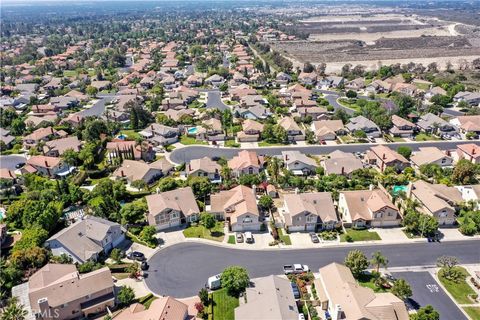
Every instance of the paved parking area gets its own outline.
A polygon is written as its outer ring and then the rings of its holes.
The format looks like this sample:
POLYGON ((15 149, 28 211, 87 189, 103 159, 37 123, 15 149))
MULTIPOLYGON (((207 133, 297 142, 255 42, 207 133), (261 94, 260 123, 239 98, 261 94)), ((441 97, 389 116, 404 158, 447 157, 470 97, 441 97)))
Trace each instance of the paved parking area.
POLYGON ((440 314, 440 320, 458 320, 467 319, 466 317, 440 286, 432 275, 426 271, 420 272, 393 272, 392 275, 397 278, 403 278, 409 283, 413 291, 413 295, 411 299, 413 307, 416 309, 427 305, 432 305, 440 314))
MULTIPOLYGON (((268 244, 273 241, 273 237, 267 232, 252 232, 253 237, 254 239, 254 243, 246 243, 245 241, 242 243, 237 243, 234 245, 232 244, 231 246, 236 248, 247 249, 259 249, 268 248, 269 246, 268 244)), ((235 235, 235 233, 227 233, 224 241, 228 241, 228 237, 231 235, 235 235)))

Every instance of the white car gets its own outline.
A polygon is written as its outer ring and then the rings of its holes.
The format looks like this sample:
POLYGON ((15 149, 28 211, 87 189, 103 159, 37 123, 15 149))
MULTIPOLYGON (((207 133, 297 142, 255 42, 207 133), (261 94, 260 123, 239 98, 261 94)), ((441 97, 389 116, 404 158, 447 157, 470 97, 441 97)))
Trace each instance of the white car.
POLYGON ((252 243, 254 242, 254 238, 252 233, 250 232, 245 232, 245 242, 248 243, 252 243))

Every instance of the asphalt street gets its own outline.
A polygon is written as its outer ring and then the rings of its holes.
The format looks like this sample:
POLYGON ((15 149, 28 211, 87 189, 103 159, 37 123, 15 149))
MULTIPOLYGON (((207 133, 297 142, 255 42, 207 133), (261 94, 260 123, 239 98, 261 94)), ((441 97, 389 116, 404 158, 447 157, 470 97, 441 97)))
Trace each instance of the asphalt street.
POLYGON ((230 109, 228 105, 224 104, 222 100, 221 99, 221 93, 218 91, 209 91, 207 96, 206 107, 208 109, 217 109, 221 111, 225 110, 230 109))
POLYGON ((396 278, 401 278, 406 280, 410 285, 414 294, 410 299, 410 303, 417 309, 431 304, 440 314, 440 320, 458 320, 467 319, 463 313, 459 309, 456 305, 439 285, 432 275, 428 272, 424 271, 425 272, 395 272, 391 274, 396 278))
MULTIPOLYGON (((296 150, 306 154, 311 154, 315 155, 326 154, 339 150, 352 153, 357 152, 365 152, 371 147, 377 145, 373 143, 365 143, 361 144, 326 145, 314 145, 302 146, 288 145, 276 147, 243 148, 224 148, 209 146, 191 145, 173 150, 170 156, 170 160, 178 164, 201 158, 206 156, 211 157, 223 157, 230 159, 235 156, 242 150, 251 150, 263 155, 281 155, 281 152, 287 150, 296 150)), ((427 141, 425 142, 411 142, 389 143, 388 146, 393 149, 397 149, 401 145, 410 147, 414 151, 421 147, 437 147, 444 150, 449 149, 455 149, 457 145, 472 143, 472 141, 427 141)))
POLYGON ((24 156, 20 155, 3 155, 5 156, 0 156, 0 168, 3 169, 16 170, 16 165, 20 163, 24 163, 26 162, 26 158, 24 156))
POLYGON ((145 280, 150 290, 159 295, 170 295, 181 298, 196 295, 205 284, 208 278, 221 272, 225 267, 233 265, 241 265, 248 269, 251 278, 261 277, 273 274, 281 274, 283 265, 287 264, 298 263, 309 265, 311 270, 317 272, 319 268, 332 262, 343 263, 345 257, 350 250, 355 249, 362 250, 369 258, 374 251, 380 251, 388 258, 390 267, 418 266, 433 266, 439 256, 446 255, 456 256, 461 263, 480 263, 480 241, 472 240, 471 241, 434 243, 415 243, 388 245, 343 246, 325 248, 288 250, 276 249, 259 251, 234 249, 198 243, 186 242, 177 244, 160 250, 149 259, 150 269, 145 280))

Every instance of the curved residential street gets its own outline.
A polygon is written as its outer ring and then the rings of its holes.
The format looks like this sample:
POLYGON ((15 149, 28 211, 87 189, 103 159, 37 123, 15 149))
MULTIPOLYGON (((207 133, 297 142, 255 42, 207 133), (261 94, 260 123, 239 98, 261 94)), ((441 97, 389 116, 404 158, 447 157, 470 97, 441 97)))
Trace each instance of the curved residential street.
MULTIPOLYGON (((378 144, 372 143, 362 143, 359 144, 325 145, 315 145, 301 146, 289 145, 274 147, 242 148, 225 148, 209 146, 191 145, 173 150, 170 155, 170 161, 177 164, 188 162, 194 159, 198 159, 206 156, 211 157, 224 157, 229 159, 237 155, 240 150, 250 150, 255 151, 259 154, 264 155, 281 155, 281 152, 287 150, 296 150, 306 154, 314 154, 312 155, 327 154, 339 150, 346 152, 365 152, 371 147, 378 144)), ((427 141, 423 142, 407 142, 389 143, 385 145, 395 149, 402 145, 410 147, 413 150, 418 150, 419 147, 437 147, 444 150, 451 149, 455 149, 457 145, 472 143, 472 141, 427 141)), ((473 143, 478 143, 478 141, 473 141, 473 143)))
POLYGON ((261 277, 273 274, 281 274, 283 265, 295 263, 307 264, 313 272, 317 272, 319 268, 332 262, 338 262, 343 263, 345 257, 350 250, 355 249, 362 250, 369 258, 374 251, 380 251, 389 259, 389 267, 434 266, 439 256, 446 255, 456 256, 462 264, 480 263, 480 240, 470 240, 468 241, 451 241, 440 243, 416 243, 384 245, 359 245, 335 247, 312 249, 301 249, 291 250, 287 249, 255 250, 244 250, 231 248, 192 242, 185 242, 170 246, 160 250, 149 259, 150 268, 145 282, 149 289, 159 295, 169 295, 180 298, 194 296, 203 287, 210 276, 220 273, 225 267, 233 265, 240 265, 247 268, 251 278, 261 277))
POLYGON ((0 156, 0 169, 3 169, 16 170, 16 165, 20 163, 25 163, 27 160, 25 156, 26 155, 22 155, 18 154, 16 155, 8 155, 0 156))

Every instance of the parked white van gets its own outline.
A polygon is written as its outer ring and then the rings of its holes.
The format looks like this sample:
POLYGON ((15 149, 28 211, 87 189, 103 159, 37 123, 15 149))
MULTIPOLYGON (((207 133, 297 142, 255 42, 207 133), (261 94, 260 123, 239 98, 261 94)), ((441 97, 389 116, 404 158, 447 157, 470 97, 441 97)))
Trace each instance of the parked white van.
POLYGON ((245 239, 246 243, 253 243, 254 241, 253 234, 250 232, 245 232, 245 239))
POLYGON ((221 274, 217 274, 219 275, 212 276, 208 278, 207 285, 206 285, 208 289, 213 290, 221 288, 221 274))

